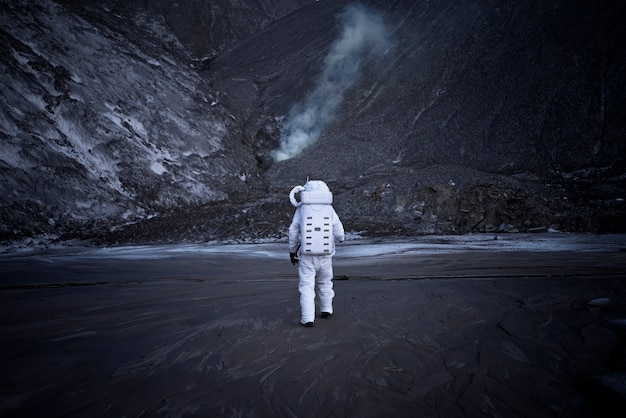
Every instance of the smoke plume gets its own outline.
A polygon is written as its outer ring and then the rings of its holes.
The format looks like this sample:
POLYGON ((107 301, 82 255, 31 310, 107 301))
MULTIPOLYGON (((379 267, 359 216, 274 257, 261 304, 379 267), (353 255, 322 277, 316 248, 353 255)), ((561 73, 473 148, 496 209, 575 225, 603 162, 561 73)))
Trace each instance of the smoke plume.
POLYGON ((325 127, 333 120, 346 92, 359 80, 363 61, 370 54, 383 54, 387 46, 387 37, 386 30, 382 17, 360 5, 346 7, 340 16, 342 24, 341 33, 331 46, 328 54, 324 60, 324 68, 317 81, 315 88, 305 100, 292 108, 281 133, 280 147, 272 152, 272 156, 275 161, 283 161, 294 157, 299 154, 306 148, 316 142, 325 127))

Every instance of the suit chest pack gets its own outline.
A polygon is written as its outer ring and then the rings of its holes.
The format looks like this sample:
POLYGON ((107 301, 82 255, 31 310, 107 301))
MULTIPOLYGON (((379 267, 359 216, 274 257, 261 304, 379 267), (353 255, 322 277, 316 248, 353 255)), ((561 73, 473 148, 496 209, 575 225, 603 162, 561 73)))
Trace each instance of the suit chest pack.
POLYGON ((333 197, 327 185, 323 181, 313 180, 309 180, 304 186, 297 186, 293 188, 290 194, 290 201, 294 206, 299 208, 301 217, 300 226, 301 254, 312 255, 331 255, 333 251, 333 215, 334 211, 332 205, 333 197), (300 201, 296 201, 295 194, 300 192, 300 201))

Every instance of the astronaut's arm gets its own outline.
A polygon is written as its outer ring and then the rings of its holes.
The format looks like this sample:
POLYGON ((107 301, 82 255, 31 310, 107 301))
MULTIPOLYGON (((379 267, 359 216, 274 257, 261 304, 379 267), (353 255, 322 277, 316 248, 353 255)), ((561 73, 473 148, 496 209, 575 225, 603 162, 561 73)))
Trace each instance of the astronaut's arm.
POLYGON ((345 239, 345 235, 344 228, 338 216, 334 210, 333 208, 333 234, 336 241, 343 242, 345 239))
POLYGON ((292 220, 288 233, 289 243, 289 253, 297 253, 300 242, 300 212, 299 207, 295 213, 292 220))

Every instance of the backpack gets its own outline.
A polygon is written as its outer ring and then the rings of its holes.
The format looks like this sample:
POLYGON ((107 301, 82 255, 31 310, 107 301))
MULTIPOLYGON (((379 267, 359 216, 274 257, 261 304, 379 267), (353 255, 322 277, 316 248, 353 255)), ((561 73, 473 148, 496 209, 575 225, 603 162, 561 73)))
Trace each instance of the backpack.
POLYGON ((312 255, 331 255, 333 252, 333 239, 332 220, 334 211, 332 206, 328 204, 304 204, 300 206, 301 221, 300 226, 301 254, 312 255))
POLYGON ((334 251, 333 220, 334 210, 332 206, 333 197, 328 187, 323 181, 317 180, 308 180, 304 186, 297 186, 293 188, 290 194, 290 199, 292 204, 299 208, 301 217, 300 222, 300 236, 301 246, 300 253, 308 255, 331 255, 334 251), (300 202, 295 199, 295 194, 300 193, 300 202))

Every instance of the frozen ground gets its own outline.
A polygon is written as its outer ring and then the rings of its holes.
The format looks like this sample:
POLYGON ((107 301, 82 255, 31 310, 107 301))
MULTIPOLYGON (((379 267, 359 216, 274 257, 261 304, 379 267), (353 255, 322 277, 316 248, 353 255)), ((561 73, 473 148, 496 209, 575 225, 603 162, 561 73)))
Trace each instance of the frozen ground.
MULTIPOLYGON (((86 283, 101 281, 109 282, 122 281, 138 277, 144 279, 173 278, 209 275, 211 279, 216 280, 228 271, 228 276, 243 279, 275 279, 292 277, 297 274, 295 270, 286 275, 281 272, 274 276, 255 271, 255 265, 289 266, 286 241, 249 244, 233 244, 213 243, 117 247, 101 248, 60 246, 46 249, 26 248, 6 248, 0 255, 0 286, 45 284, 49 285, 76 282, 86 283), (156 264, 164 267, 156 272, 149 268, 156 264)), ((335 261, 336 275, 352 275, 391 263, 396 264, 414 264, 413 277, 423 277, 426 267, 424 257, 441 256, 449 260, 460 254, 484 257, 490 253, 564 253, 582 253, 581 262, 594 259, 596 253, 613 253, 626 249, 626 235, 606 235, 552 233, 548 234, 513 234, 503 235, 481 234, 454 236, 424 236, 411 239, 364 239, 354 237, 337 246, 335 261)), ((497 266, 502 257, 496 256, 489 262, 497 266)), ((437 271, 431 268, 430 276, 437 276, 437 271)), ((515 263, 509 263, 507 267, 515 267, 515 263)))
MULTIPOLYGON (((538 234, 515 234, 499 235, 493 234, 444 235, 436 236, 431 235, 405 239, 382 238, 378 239, 364 239, 357 236, 349 237, 347 241, 338 245, 335 261, 343 265, 376 263, 379 258, 392 258, 425 255, 439 255, 460 253, 511 252, 577 252, 588 253, 626 250, 626 234, 580 234, 560 233, 538 234)), ((285 242, 269 242, 236 244, 230 243, 209 242, 194 244, 104 247, 54 246, 44 249, 25 246, 0 249, 0 263, 6 264, 16 260, 22 260, 72 263, 73 260, 151 260, 198 256, 247 257, 251 258, 286 259, 287 246, 285 242)))

